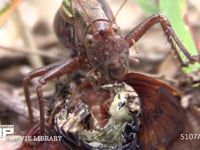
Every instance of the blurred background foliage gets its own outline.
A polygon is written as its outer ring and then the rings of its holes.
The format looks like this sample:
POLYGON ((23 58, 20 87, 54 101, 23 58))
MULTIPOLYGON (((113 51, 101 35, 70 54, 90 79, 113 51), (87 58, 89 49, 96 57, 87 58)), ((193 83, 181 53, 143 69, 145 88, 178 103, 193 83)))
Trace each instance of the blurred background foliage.
MULTIPOLYGON (((159 12, 165 15, 169 20, 175 32, 179 38, 191 55, 197 55, 199 54, 198 50, 199 48, 198 43, 195 43, 196 38, 195 35, 192 38, 192 32, 193 32, 188 22, 187 13, 187 4, 186 0, 159 0, 155 1, 141 0, 136 0, 137 4, 141 6, 147 15, 152 15, 159 12)), ((200 66, 199 63, 194 63, 196 64, 190 64, 189 66, 185 67, 182 68, 185 73, 191 73, 195 71, 199 70, 200 66)), ((179 52, 179 56, 180 55, 183 62, 187 62, 187 60, 180 50, 179 52)))

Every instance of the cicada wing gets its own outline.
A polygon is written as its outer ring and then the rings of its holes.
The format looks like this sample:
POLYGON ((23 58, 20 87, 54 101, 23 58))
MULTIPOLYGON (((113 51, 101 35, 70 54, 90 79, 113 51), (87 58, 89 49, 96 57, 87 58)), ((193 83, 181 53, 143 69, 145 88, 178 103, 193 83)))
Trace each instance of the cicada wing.
POLYGON ((175 139, 183 128, 184 120, 184 110, 181 106, 180 101, 180 96, 177 90, 171 87, 165 83, 161 81, 157 80, 145 75, 137 73, 130 73, 124 78, 124 82, 125 82, 133 87, 139 96, 141 100, 142 109, 141 118, 141 127, 139 131, 139 140, 141 148, 145 150, 156 149, 167 145, 175 139))

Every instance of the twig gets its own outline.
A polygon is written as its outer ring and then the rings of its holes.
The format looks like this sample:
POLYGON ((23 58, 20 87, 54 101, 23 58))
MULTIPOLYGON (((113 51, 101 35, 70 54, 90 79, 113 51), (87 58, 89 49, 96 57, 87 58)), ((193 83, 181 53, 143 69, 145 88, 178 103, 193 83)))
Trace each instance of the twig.
POLYGON ((10 47, 2 45, 0 45, 0 49, 5 50, 7 50, 17 52, 22 53, 31 57, 33 57, 33 55, 42 56, 57 60, 59 60, 58 57, 55 56, 55 53, 54 55, 50 53, 44 52, 41 50, 32 50, 29 48, 18 48, 10 47))
MULTIPOLYGON (((15 18, 17 27, 19 32, 19 36, 20 34, 24 42, 25 47, 30 47, 30 50, 32 50, 32 52, 36 52, 37 54, 37 50, 38 50, 34 39, 31 33, 25 25, 23 21, 22 20, 20 13, 17 8, 15 15, 13 14, 15 18)), ((30 63, 34 68, 37 68, 43 66, 43 63, 41 57, 37 55, 33 56, 28 56, 30 63)))
MULTIPOLYGON (((1 89, 0 92, 0 101, 1 107, 7 108, 20 115, 21 116, 23 116, 28 119, 29 118, 26 104, 23 101, 20 97, 12 92, 9 92, 5 90, 1 89)), ((33 109, 33 114, 35 118, 37 118, 36 120, 40 119, 39 118, 39 111, 35 109, 33 109)))

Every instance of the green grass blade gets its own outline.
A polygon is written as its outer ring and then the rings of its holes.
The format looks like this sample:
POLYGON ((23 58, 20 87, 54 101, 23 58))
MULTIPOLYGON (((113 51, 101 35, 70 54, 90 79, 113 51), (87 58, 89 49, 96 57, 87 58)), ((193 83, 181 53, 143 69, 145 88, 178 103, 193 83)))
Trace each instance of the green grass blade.
MULTIPOLYGON (((186 3, 185 0, 159 0, 159 4, 160 12, 166 16, 168 16, 167 17, 172 25, 173 28, 178 37, 183 44, 192 56, 193 55, 198 55, 198 53, 193 40, 187 26, 185 25, 183 17, 184 17, 184 11, 186 7, 186 3)), ((200 66, 199 62, 194 64, 192 64, 186 67, 183 67, 183 71, 186 73, 191 73, 195 71, 199 70, 200 66)), ((181 58, 183 61, 187 61, 186 57, 179 51, 179 56, 180 54, 181 58)))

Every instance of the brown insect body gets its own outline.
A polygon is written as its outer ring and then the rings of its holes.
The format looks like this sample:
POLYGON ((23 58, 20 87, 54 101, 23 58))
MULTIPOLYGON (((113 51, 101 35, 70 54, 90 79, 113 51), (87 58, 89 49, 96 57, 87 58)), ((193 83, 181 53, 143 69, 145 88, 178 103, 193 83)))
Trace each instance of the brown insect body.
MULTIPOLYGON (((119 85, 110 84, 103 86, 95 86, 86 80, 82 84, 78 85, 76 92, 67 100, 67 104, 54 118, 54 126, 58 134, 62 135, 64 143, 72 146, 72 149, 84 149, 88 150, 97 149, 107 149, 111 150, 120 149, 138 149, 139 146, 136 134, 139 128, 136 122, 136 118, 140 118, 136 114, 132 112, 125 114, 127 119, 118 117, 117 119, 110 114, 109 113, 110 106, 113 101, 114 97, 118 97, 121 90, 124 91, 124 83, 118 84, 119 85), (70 106, 67 105, 70 104, 70 106)), ((114 112, 117 113, 117 107, 113 107, 115 108, 114 112)))
POLYGON ((69 48, 73 50, 74 55, 78 55, 79 56, 84 55, 87 62, 94 68, 98 71, 105 75, 109 79, 119 79, 123 77, 128 71, 128 57, 129 53, 128 51, 129 47, 128 44, 122 35, 118 26, 115 22, 114 18, 110 10, 108 14, 107 11, 109 8, 105 2, 93 0, 94 1, 71 1, 71 8, 72 16, 70 17, 65 14, 63 9, 61 8, 56 16, 55 21, 55 30, 58 37, 63 44, 69 48))
POLYGON ((95 87, 90 84, 86 84, 86 85, 80 87, 79 89, 80 90, 76 92, 79 93, 77 99, 79 99, 88 106, 93 114, 96 118, 98 122, 98 126, 102 127, 103 128, 107 122, 110 117, 109 110, 110 104, 113 100, 113 95, 109 92, 106 90, 98 88, 100 87, 95 87))
MULTIPOLYGON (((184 118, 185 112, 180 104, 181 98, 180 94, 177 90, 165 83, 161 81, 152 78, 140 73, 129 73, 122 79, 118 82, 124 82, 134 88, 134 90, 138 93, 141 104, 141 116, 139 117, 141 121, 141 126, 137 132, 137 135, 140 147, 143 150, 151 150, 158 149, 161 147, 167 147, 179 134, 183 130, 184 126, 184 118)), ((78 90, 76 90, 76 96, 72 98, 72 104, 73 102, 77 109, 82 102, 88 106, 90 111, 97 120, 98 126, 104 129, 104 127, 108 122, 109 119, 113 117, 109 113, 110 105, 113 101, 114 96, 111 91, 102 88, 98 86, 93 85, 86 81, 82 84, 78 86, 78 90)), ((70 138, 69 133, 69 129, 64 129, 65 132, 62 132, 62 134, 66 139, 70 138)), ((129 142, 125 141, 130 144, 127 148, 130 148, 131 144, 137 142, 133 140, 129 142)), ((95 132, 95 126, 88 129, 95 132)), ((70 123, 64 124, 68 128, 72 126, 68 124, 70 123)), ((115 90, 114 86, 111 90, 115 90)), ((77 146, 81 146, 78 143, 77 146)), ((78 139, 82 140, 80 137, 78 139)))

